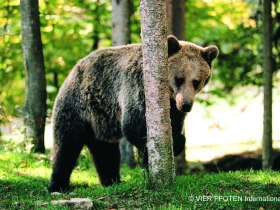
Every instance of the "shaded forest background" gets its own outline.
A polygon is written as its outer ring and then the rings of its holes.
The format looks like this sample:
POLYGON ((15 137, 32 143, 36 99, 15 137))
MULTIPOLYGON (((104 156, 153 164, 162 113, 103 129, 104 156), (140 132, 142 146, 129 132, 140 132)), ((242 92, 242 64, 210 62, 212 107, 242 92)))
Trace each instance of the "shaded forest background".
MULTIPOLYGON (((212 81, 208 92, 201 95, 204 103, 210 104, 214 102, 216 97, 228 97, 231 92, 229 100, 234 100, 234 88, 246 85, 262 86, 262 43, 261 38, 262 12, 259 0, 243 1, 239 0, 233 1, 221 1, 209 0, 201 1, 187 0, 186 5, 186 27, 185 34, 186 40, 205 46, 213 43, 219 46, 220 52, 218 60, 215 64, 215 69, 212 81)), ((60 86, 75 63, 90 52, 98 48, 112 46, 111 22, 112 7, 110 2, 102 0, 61 1, 46 0, 39 2, 41 29, 45 63, 47 84, 47 94, 48 116, 50 115, 54 99, 60 86)), ((19 1, 13 0, 1 1, 0 12, 0 52, 1 56, 0 67, 0 122, 4 122, 9 115, 20 116, 24 98, 24 68, 22 60, 21 35, 19 1)), ((272 7, 273 27, 273 71, 278 72, 280 63, 280 44, 278 40, 280 33, 280 4, 275 0, 272 7)), ((140 31, 139 1, 132 1, 131 8, 131 43, 141 42, 140 31)), ((279 82, 279 74, 276 73, 275 82, 279 82)))

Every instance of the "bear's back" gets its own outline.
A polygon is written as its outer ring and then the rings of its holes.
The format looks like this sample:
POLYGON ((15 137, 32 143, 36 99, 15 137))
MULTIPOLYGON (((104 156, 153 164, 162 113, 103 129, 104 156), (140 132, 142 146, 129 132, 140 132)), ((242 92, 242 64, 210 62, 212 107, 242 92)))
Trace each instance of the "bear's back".
POLYGON ((142 69, 142 53, 140 44, 133 45, 129 45, 98 50, 93 52, 78 62, 67 77, 58 94, 56 104, 67 107, 73 110, 79 108, 79 117, 92 124, 94 132, 97 138, 104 141, 117 141, 116 137, 121 135, 120 127, 123 109, 128 102, 130 107, 130 114, 135 116, 134 109, 143 110, 144 101, 143 92, 142 69))

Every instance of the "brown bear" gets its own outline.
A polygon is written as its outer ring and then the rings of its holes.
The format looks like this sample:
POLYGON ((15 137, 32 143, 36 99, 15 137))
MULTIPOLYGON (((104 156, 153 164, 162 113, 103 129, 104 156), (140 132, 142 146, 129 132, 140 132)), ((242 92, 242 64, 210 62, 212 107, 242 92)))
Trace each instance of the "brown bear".
MULTIPOLYGON (((141 44, 133 44, 124 46, 98 50, 93 52, 78 62, 69 75, 60 89, 55 102, 53 113, 54 142, 53 149, 53 170, 50 183, 48 187, 49 192, 62 191, 68 188, 70 176, 80 152, 85 144, 88 147, 92 155, 101 184, 106 186, 120 182, 120 161, 119 140, 124 136, 144 154, 145 163, 147 163, 146 140, 145 101, 143 83, 142 55, 141 44)), ((178 155, 185 147, 185 138, 182 134, 183 123, 186 113, 191 110, 195 96, 207 83, 211 75, 212 62, 218 55, 218 47, 212 46, 204 48, 185 41, 178 41, 176 37, 168 36, 168 51, 170 98, 171 108, 170 112, 173 140, 174 155, 178 155)))

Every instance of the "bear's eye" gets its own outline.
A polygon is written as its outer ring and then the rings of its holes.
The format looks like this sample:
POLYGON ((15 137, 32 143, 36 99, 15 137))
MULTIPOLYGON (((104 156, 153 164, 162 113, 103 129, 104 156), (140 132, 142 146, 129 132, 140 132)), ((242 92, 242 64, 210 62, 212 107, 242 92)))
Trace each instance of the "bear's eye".
POLYGON ((192 82, 195 89, 196 90, 197 90, 201 82, 202 81, 197 80, 193 80, 193 82, 192 82))
POLYGON ((204 85, 207 85, 210 79, 210 78, 209 76, 206 80, 204 85))
POLYGON ((175 82, 177 87, 179 87, 184 83, 185 79, 181 77, 175 77, 175 82))

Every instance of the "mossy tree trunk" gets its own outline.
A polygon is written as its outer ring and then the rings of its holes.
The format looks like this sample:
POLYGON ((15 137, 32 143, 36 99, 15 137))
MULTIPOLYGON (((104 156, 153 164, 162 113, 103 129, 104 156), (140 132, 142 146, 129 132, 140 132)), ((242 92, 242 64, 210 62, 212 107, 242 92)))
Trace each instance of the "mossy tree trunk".
POLYGON ((25 70, 26 74, 26 90, 24 108, 24 113, 25 139, 31 139, 34 146, 33 151, 43 153, 45 152, 44 139, 45 122, 46 114, 46 84, 44 63, 43 54, 43 50, 41 38, 40 25, 39 15, 38 0, 21 0, 20 3, 21 16, 22 36, 22 44, 25 70))
POLYGON ((147 134, 148 163, 149 165, 149 188, 160 188, 165 187, 174 183, 175 177, 174 162, 173 158, 171 125, 170 114, 170 98, 169 93, 168 70, 167 39, 167 29, 166 8, 166 4, 165 0, 142 0, 140 4, 141 30, 142 42, 144 84, 145 94, 146 112, 147 134))
MULTIPOLYGON (((113 46, 125 45, 130 43, 130 37, 131 33, 130 30, 130 6, 131 0, 112 0, 112 40, 113 46)), ((134 168, 136 164, 135 161, 133 149, 133 145, 124 138, 122 138, 120 143, 121 157, 121 163, 126 163, 129 167, 134 168)))
POLYGON ((271 5, 271 0, 264 0, 263 3, 263 54, 264 58, 263 63, 263 78, 264 96, 263 101, 264 105, 263 120, 263 134, 262 155, 262 165, 263 169, 267 169, 272 167, 272 109, 272 53, 272 28, 271 5))

